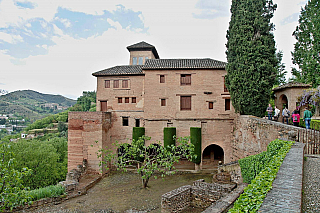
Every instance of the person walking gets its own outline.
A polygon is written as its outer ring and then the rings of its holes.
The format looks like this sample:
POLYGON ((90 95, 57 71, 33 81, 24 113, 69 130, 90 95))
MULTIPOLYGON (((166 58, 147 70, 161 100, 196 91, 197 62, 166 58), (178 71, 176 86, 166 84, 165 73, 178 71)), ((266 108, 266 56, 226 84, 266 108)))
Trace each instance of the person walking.
POLYGON ((298 110, 294 110, 292 115, 293 123, 294 126, 299 126, 300 119, 300 115, 298 110))
POLYGON ((274 120, 277 121, 278 121, 279 116, 280 112, 280 109, 277 108, 277 106, 275 106, 275 110, 273 111, 275 111, 274 116, 274 120))
POLYGON ((284 123, 286 119, 286 121, 287 125, 288 123, 289 118, 290 114, 290 111, 285 107, 282 112, 283 120, 282 122, 284 123))
POLYGON ((312 114, 308 109, 306 106, 305 109, 303 119, 305 121, 306 129, 310 129, 310 125, 312 114))
POLYGON ((266 112, 267 110, 268 114, 268 119, 271 120, 272 120, 272 115, 273 109, 270 103, 268 108, 267 106, 266 112))

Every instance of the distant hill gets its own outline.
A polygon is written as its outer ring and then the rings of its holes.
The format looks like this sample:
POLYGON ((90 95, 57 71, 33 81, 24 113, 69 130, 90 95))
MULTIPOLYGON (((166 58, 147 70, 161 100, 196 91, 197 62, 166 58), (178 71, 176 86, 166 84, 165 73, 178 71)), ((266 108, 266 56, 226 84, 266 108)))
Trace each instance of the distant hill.
POLYGON ((32 121, 39 119, 49 114, 55 114, 63 111, 67 109, 67 108, 76 104, 76 100, 73 100, 60 95, 56 95, 44 94, 34 91, 30 90, 19 90, 0 96, 0 114, 16 114, 22 117, 28 118, 32 121))

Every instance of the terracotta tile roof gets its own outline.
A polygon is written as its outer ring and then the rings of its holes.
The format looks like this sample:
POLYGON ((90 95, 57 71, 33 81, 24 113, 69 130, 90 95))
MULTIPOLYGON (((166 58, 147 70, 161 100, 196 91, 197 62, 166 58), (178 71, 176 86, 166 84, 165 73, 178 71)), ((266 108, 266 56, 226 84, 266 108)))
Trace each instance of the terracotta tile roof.
POLYGON ((227 63, 207 58, 205 59, 150 59, 146 60, 146 62, 143 68, 144 69, 208 69, 225 69, 225 67, 227 63))
POLYGON ((309 84, 300 83, 296 82, 291 82, 286 84, 285 84, 272 89, 274 91, 281 90, 287 88, 299 87, 304 88, 309 88, 313 86, 309 84))
POLYGON ((91 75, 95 76, 99 76, 112 75, 124 75, 139 74, 143 74, 142 69, 143 65, 126 65, 122 66, 117 66, 113 67, 103 70, 96 72, 91 75))
POLYGON ((156 46, 154 46, 143 41, 129 46, 126 48, 130 51, 128 52, 135 51, 152 51, 153 55, 154 53, 155 58, 159 59, 159 56, 157 51, 155 47, 156 46))

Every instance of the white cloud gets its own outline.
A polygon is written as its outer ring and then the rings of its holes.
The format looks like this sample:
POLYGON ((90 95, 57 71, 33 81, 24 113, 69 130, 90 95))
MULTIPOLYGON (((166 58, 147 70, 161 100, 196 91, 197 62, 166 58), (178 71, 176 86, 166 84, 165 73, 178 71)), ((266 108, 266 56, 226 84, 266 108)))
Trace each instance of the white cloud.
POLYGON ((9 43, 14 44, 14 43, 23 42, 23 38, 19 35, 13 35, 2 32, 0 32, 0 40, 2 40, 9 43))

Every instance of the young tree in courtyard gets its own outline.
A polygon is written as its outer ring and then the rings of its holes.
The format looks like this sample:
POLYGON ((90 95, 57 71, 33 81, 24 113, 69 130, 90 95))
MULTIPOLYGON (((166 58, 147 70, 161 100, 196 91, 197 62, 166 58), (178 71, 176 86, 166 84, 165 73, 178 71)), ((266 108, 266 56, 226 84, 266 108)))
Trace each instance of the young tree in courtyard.
POLYGON ((227 71, 226 80, 226 84, 231 96, 232 103, 236 111, 242 114, 249 114, 259 116, 263 116, 267 105, 270 99, 271 89, 275 81, 277 74, 277 67, 278 61, 276 55, 276 51, 274 37, 272 31, 274 27, 270 20, 273 16, 276 7, 271 0, 253 0, 243 1, 233 0, 231 7, 231 19, 229 24, 229 28, 227 32, 227 51, 226 51, 228 63, 226 67, 227 71))
POLYGON ((154 176, 156 179, 155 172, 159 173, 163 178, 166 174, 173 173, 175 170, 174 163, 177 163, 181 158, 185 158, 191 161, 192 159, 196 157, 193 153, 194 151, 194 145, 189 142, 189 137, 179 138, 177 140, 178 147, 173 145, 166 147, 164 147, 158 143, 147 146, 144 145, 146 141, 152 138, 144 136, 137 140, 133 140, 131 144, 124 144, 114 143, 119 153, 115 154, 109 149, 101 149, 98 154, 98 158, 104 156, 101 164, 110 167, 111 162, 119 170, 127 171, 128 166, 133 165, 137 165, 137 171, 140 175, 142 180, 142 186, 146 188, 151 177, 154 176))
POLYGON ((311 83, 315 87, 320 85, 320 13, 319 15, 320 7, 320 0, 309 0, 304 8, 302 8, 300 17, 299 18, 299 24, 293 34, 297 41, 294 46, 294 50, 292 53, 293 59, 293 63, 299 66, 299 70, 295 69, 292 70, 292 73, 295 77, 297 81, 304 83, 311 83))

